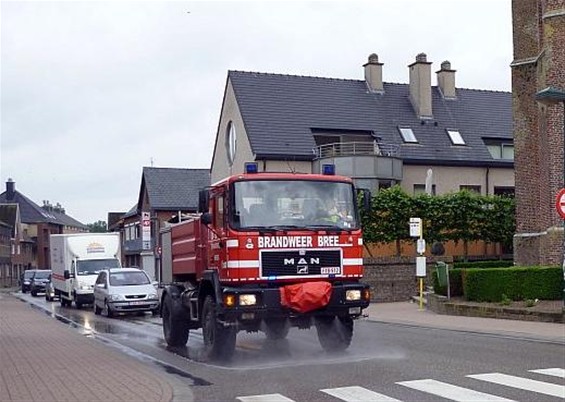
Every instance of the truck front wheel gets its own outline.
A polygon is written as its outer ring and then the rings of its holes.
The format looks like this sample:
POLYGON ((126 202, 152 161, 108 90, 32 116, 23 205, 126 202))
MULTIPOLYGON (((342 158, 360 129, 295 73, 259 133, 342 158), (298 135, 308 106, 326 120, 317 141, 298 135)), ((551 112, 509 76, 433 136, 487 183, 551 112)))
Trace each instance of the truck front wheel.
POLYGON ((175 317, 174 318, 172 304, 173 302, 169 294, 166 294, 163 301, 162 310, 162 317, 164 337, 168 345, 172 347, 181 347, 186 345, 189 337, 189 330, 187 322, 181 318, 175 317))
POLYGON ((278 340, 285 339, 288 334, 290 327, 286 319, 265 319, 264 322, 265 328, 264 326, 264 331, 266 335, 269 340, 278 340))
POLYGON ((348 348, 351 342, 353 333, 353 320, 349 317, 317 317, 315 323, 319 341, 323 349, 327 352, 339 352, 348 348))
POLYGON ((205 299, 202 312, 202 324, 204 343, 204 353, 207 358, 212 359, 228 360, 232 357, 235 350, 236 336, 236 331, 235 327, 229 326, 225 326, 218 322, 216 311, 216 304, 212 296, 208 295, 205 299))

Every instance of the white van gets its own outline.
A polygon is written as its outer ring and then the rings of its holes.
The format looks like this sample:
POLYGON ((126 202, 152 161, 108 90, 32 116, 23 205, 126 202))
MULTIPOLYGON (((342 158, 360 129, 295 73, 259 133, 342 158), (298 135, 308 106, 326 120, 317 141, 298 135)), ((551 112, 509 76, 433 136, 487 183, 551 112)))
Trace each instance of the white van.
POLYGON ((71 306, 74 301, 77 308, 81 308, 83 304, 92 304, 94 299, 93 290, 98 273, 104 269, 121 267, 120 256, 120 240, 119 233, 79 233, 77 234, 54 234, 50 236, 50 249, 52 276, 52 281, 56 296, 60 297, 61 306, 71 306))

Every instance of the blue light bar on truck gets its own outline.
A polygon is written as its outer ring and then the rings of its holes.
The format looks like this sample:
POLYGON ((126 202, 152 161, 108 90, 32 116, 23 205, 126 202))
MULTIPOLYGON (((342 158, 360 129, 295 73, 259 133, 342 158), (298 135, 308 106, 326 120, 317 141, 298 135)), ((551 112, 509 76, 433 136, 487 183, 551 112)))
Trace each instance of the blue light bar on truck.
POLYGON ((335 165, 333 164, 323 164, 322 167, 322 174, 325 175, 335 175, 335 165))
POLYGON ((250 174, 258 173, 258 163, 256 162, 246 162, 245 165, 245 173, 250 174))

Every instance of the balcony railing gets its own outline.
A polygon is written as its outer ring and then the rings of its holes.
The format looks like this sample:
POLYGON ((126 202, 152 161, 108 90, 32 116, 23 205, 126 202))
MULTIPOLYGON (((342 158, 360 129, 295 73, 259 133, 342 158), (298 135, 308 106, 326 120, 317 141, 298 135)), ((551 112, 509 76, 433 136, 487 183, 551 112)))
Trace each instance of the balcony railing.
POLYGON ((349 142, 345 143, 335 143, 322 145, 318 146, 313 149, 317 159, 344 156, 358 156, 363 155, 365 156, 370 155, 388 157, 398 157, 400 149, 399 145, 389 144, 384 144, 364 142, 349 142))

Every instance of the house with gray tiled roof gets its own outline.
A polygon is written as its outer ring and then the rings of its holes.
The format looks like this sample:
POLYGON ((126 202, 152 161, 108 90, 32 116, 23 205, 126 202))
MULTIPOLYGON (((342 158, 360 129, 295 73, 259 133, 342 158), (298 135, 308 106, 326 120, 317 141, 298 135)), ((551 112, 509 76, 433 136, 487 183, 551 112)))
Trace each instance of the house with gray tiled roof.
POLYGON ((383 65, 373 53, 364 67, 364 80, 341 79, 234 71, 228 73, 211 167, 212 183, 229 175, 243 172, 245 162, 258 161, 260 171, 319 173, 323 164, 334 163, 338 174, 352 177, 358 186, 374 190, 398 184, 409 193, 424 191, 427 182, 429 190, 439 194, 466 188, 483 194, 514 193, 512 118, 512 96, 509 92, 456 88, 455 73, 449 62, 443 62, 437 73, 437 85, 432 86, 431 64, 425 54, 419 54, 414 62, 408 66, 409 84, 383 82, 383 65))
POLYGON ((26 266, 26 268, 40 268, 38 269, 50 268, 49 245, 49 235, 54 234, 84 232, 88 232, 88 227, 65 213, 65 211, 60 204, 52 205, 47 201, 44 201, 44 205, 41 207, 26 196, 20 192, 16 190, 14 181, 8 179, 6 186, 6 191, 0 194, 0 204, 17 204, 18 206, 24 238, 30 240, 33 244, 33 261, 31 266, 26 266))
POLYGON ((122 248, 124 265, 142 267, 151 277, 158 278, 158 271, 156 267, 155 251, 158 244, 158 235, 161 229, 168 221, 182 219, 183 215, 198 212, 198 194, 200 190, 210 185, 210 176, 209 169, 143 167, 140 189, 137 204, 121 217, 118 227, 122 237, 122 248), (149 229, 144 236, 144 219, 149 229))

